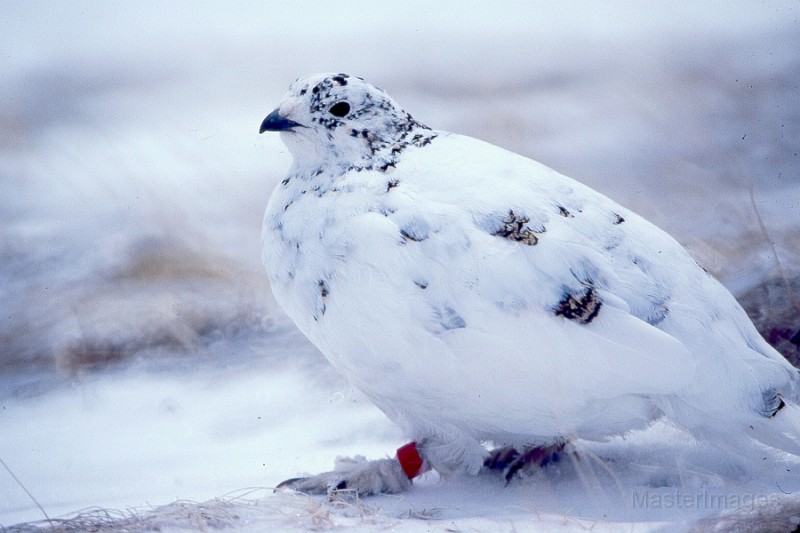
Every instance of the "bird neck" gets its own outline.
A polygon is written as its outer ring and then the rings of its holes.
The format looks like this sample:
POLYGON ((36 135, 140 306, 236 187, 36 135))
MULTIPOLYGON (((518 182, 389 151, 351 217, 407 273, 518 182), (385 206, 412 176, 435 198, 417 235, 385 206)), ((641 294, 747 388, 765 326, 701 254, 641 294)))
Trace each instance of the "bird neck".
POLYGON ((425 147, 441 134, 415 121, 409 115, 408 120, 401 122, 399 127, 377 133, 366 130, 360 131, 352 129, 329 146, 321 143, 311 143, 299 136, 287 136, 284 140, 295 158, 291 174, 308 179, 313 179, 318 176, 337 177, 351 171, 361 171, 365 170, 385 172, 395 167, 405 150, 425 147))

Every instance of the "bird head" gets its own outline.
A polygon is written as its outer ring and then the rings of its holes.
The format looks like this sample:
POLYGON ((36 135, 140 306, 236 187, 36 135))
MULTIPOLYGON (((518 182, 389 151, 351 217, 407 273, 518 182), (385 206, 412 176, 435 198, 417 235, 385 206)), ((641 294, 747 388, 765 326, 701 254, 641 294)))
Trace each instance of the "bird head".
POLYGON ((424 145, 437 135, 429 128, 417 122, 384 91, 367 83, 363 79, 342 74, 327 73, 307 76, 294 82, 275 110, 268 115, 261 124, 260 133, 277 130, 295 159, 295 164, 300 167, 322 168, 329 166, 360 170, 365 169, 385 171, 397 162, 398 154, 411 144, 424 145))

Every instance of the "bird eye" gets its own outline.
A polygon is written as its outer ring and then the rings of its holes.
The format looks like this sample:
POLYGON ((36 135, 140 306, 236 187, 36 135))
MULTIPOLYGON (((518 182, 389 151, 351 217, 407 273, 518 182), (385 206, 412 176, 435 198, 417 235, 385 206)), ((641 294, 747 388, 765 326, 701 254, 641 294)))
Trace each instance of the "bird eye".
POLYGON ((335 104, 329 109, 329 113, 337 117, 345 117, 350 111, 350 104, 344 101, 342 101, 335 104))

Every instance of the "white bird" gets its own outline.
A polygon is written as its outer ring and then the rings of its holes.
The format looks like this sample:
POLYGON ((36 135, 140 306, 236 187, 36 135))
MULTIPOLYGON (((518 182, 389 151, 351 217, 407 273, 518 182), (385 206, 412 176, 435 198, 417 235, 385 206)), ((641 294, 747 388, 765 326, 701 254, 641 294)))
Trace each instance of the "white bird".
POLYGON ((279 131, 294 160, 287 176, 272 193, 263 222, 263 258, 275 298, 300 329, 340 371, 414 441, 393 460, 344 462, 335 472, 291 482, 290 486, 311 492, 344 486, 364 492, 401 491, 422 468, 431 467, 442 473, 477 472, 488 458, 483 442, 537 450, 522 457, 543 463, 541 450, 558 451, 572 439, 599 440, 647 426, 662 416, 698 437, 732 444, 756 441, 800 454, 799 372, 763 340, 731 294, 696 263, 679 243, 654 225, 596 191, 537 162, 473 138, 432 129, 415 120, 386 93, 358 78, 342 74, 319 74, 297 79, 259 131, 279 131))

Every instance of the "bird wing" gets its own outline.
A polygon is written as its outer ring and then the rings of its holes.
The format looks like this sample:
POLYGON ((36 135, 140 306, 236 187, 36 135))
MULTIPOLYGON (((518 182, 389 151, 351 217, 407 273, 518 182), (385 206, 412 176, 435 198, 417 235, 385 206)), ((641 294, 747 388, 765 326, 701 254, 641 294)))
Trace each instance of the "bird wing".
POLYGON ((366 215, 361 232, 350 229, 360 242, 372 241, 369 253, 356 262, 361 270, 393 272, 383 283, 387 286, 385 303, 436 338, 429 353, 417 346, 418 364, 434 376, 452 372, 451 361, 440 356, 443 349, 457 359, 464 376, 493 376, 494 381, 513 383, 521 379, 544 395, 563 398, 565 389, 574 391, 576 402, 630 395, 661 395, 677 393, 695 375, 694 357, 683 341, 658 327, 669 319, 671 291, 670 269, 680 272, 689 261, 692 269, 700 270, 677 243, 660 230, 596 192, 533 161, 473 139, 451 135, 438 140, 432 146, 408 155, 393 175, 398 184, 387 192, 383 213, 366 215), (402 309, 394 295, 405 293, 412 304, 402 309))

